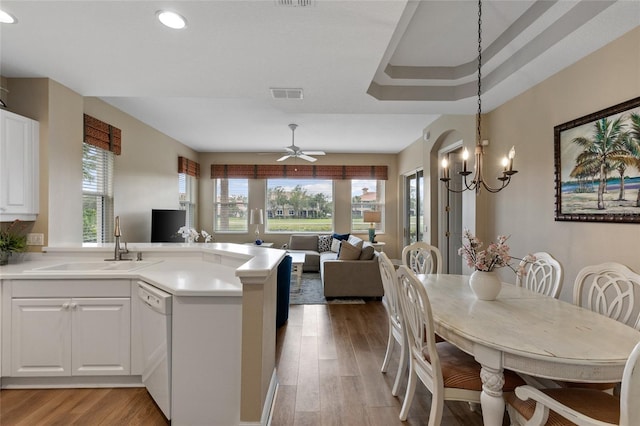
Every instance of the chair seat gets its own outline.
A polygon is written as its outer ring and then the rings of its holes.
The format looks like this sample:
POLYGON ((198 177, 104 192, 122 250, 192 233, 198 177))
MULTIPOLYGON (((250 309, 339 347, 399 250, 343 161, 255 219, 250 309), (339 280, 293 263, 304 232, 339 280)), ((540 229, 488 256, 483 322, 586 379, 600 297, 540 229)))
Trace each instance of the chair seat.
MULTIPOLYGON (((445 387, 471 390, 482 391, 482 382, 480 378, 481 365, 470 355, 464 352, 449 342, 444 341, 436 344, 436 346, 440 360, 442 373, 445 387)), ((524 380, 514 372, 508 370, 504 370, 505 383, 502 389, 506 392, 511 392, 518 386, 525 384, 524 380)), ((425 349, 423 355, 430 363, 430 359, 425 349)))
MULTIPOLYGON (((559 402, 594 419, 613 424, 618 424, 620 415, 619 409, 620 405, 620 399, 602 391, 590 389, 546 389, 540 390, 559 402)), ((532 399, 525 401, 520 400, 513 392, 505 395, 506 402, 510 405, 521 415, 528 420, 532 417, 537 403, 532 399)), ((551 410, 546 426, 552 426, 575 425, 573 423, 551 410)))

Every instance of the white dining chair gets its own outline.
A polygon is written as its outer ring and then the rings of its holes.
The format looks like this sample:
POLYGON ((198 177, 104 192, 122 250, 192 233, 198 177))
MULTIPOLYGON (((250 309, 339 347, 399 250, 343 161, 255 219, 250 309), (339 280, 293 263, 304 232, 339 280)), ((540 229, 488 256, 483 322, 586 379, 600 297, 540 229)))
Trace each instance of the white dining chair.
POLYGON ((415 273, 417 274, 442 273, 442 258, 440 250, 436 247, 425 242, 419 241, 404 247, 402 251, 402 264, 408 267, 415 273))
MULTIPOLYGON (((397 285, 403 320, 407 337, 409 357, 409 377, 405 396, 399 417, 401 421, 405 421, 413 399, 418 378, 432 394, 431 408, 428 425, 433 426, 441 424, 444 404, 445 400, 465 401, 476 404, 480 403, 482 384, 480 377, 481 366, 473 357, 446 341, 436 342, 432 310, 426 290, 413 272, 403 264, 397 271, 398 278, 397 285)), ((521 378, 511 371, 505 371, 503 390, 509 391, 524 383, 521 378)))
POLYGON ((574 304, 602 314, 640 330, 640 275, 636 273, 624 265, 612 262, 588 266, 580 270, 575 280, 573 300, 574 304))
POLYGON ((516 285, 527 288, 532 291, 556 298, 558 298, 562 289, 563 277, 563 269, 560 263, 548 253, 544 252, 538 252, 533 254, 536 259, 534 262, 521 261, 519 267, 524 270, 524 274, 518 274, 516 280, 516 285))
POLYGON ((627 360, 623 374, 620 396, 614 396, 598 390, 571 388, 537 389, 529 385, 516 388, 515 393, 506 396, 507 409, 512 425, 535 426, 549 425, 560 426, 566 425, 621 426, 637 426, 640 422, 640 354, 640 343, 638 343, 627 360))
POLYGON ((388 327, 389 329, 387 347, 381 370, 382 373, 386 373, 390 362, 392 353, 396 342, 400 345, 401 350, 399 362, 394 384, 391 392, 393 396, 397 396, 400 382, 403 374, 407 366, 407 348, 406 335, 404 331, 403 322, 397 292, 397 277, 395 267, 391 261, 385 253, 381 252, 378 258, 382 282, 384 291, 383 304, 388 314, 388 327))

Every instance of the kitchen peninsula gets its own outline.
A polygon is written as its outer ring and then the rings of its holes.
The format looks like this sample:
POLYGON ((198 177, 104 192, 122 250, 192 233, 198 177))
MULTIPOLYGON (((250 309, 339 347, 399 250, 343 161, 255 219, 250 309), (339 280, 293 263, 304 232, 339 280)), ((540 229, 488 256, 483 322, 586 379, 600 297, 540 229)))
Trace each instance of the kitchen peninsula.
MULTIPOLYGON (((0 310, 2 388, 46 386, 65 387, 122 386, 141 386, 143 369, 141 315, 142 304, 137 294, 139 281, 172 295, 171 349, 171 419, 174 424, 266 424, 276 387, 275 363, 276 268, 286 253, 282 250, 258 248, 239 244, 216 243, 202 244, 130 243, 128 257, 136 259, 141 252, 142 261, 103 262, 113 253, 113 245, 97 245, 90 247, 48 247, 43 254, 29 254, 24 262, 3 266, 0 270, 2 288, 0 310), (34 344, 41 344, 41 338, 26 343, 17 338, 21 331, 42 321, 50 313, 55 318, 69 317, 69 348, 53 354, 27 350, 34 344), (108 307, 91 324, 106 326, 98 318, 117 318, 118 327, 91 335, 86 332, 86 324, 76 320, 83 314, 82 302, 91 302, 108 307), (38 315, 22 315, 21 307, 35 302, 55 301, 57 309, 24 311, 31 314, 38 311, 38 315), (92 349, 97 357, 90 362, 81 363, 92 349), (66 356, 73 359, 60 361, 60 367, 48 361, 66 356), (119 356, 122 362, 110 362, 119 356), (108 299, 110 303, 97 303, 108 299), (112 345, 104 342, 121 342, 112 345)), ((43 339, 53 345, 60 345, 60 339, 43 339)), ((47 331, 58 330, 45 321, 47 331)))

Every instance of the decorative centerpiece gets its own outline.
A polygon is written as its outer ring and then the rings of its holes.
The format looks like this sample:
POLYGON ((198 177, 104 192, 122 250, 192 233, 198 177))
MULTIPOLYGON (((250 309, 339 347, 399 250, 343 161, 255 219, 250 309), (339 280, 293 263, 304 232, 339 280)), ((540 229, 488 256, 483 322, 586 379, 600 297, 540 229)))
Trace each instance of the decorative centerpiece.
POLYGON ((514 268, 510 263, 512 259, 523 260, 528 263, 536 261, 535 256, 530 254, 521 259, 512 257, 509 254, 510 247, 506 243, 508 236, 498 236, 497 242, 492 242, 486 249, 480 250, 484 244, 467 229, 465 229, 463 235, 463 240, 466 240, 458 252, 465 259, 467 266, 475 270, 470 277, 469 282, 470 287, 478 299, 483 300, 495 300, 501 289, 502 285, 500 280, 496 273, 496 268, 508 267, 514 271, 517 275, 525 275, 524 267, 521 264, 514 268))
POLYGON ((213 238, 210 234, 203 230, 199 232, 193 228, 185 227, 187 226, 183 226, 178 229, 177 233, 182 236, 185 240, 185 242, 190 243, 198 241, 201 235, 205 243, 211 242, 213 238))
POLYGON ((26 251, 27 245, 27 238, 23 233, 25 226, 20 220, 15 220, 7 226, 3 226, 0 230, 0 265, 4 265, 8 264, 9 258, 13 253, 26 251))

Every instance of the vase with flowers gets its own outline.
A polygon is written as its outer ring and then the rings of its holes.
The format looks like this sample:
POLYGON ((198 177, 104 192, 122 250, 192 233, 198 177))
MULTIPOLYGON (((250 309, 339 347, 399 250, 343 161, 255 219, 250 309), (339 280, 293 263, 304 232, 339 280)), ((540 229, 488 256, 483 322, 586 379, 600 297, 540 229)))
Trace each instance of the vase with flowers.
POLYGON ((8 225, 3 223, 0 227, 0 265, 4 265, 8 264, 9 258, 14 253, 26 251, 27 245, 27 239, 24 233, 25 225, 19 220, 15 220, 8 225))
POLYGON ((464 259, 468 267, 475 269, 469 280, 469 284, 476 297, 481 300, 495 300, 500 291, 502 286, 499 278, 496 273, 496 269, 504 267, 508 267, 513 270, 516 274, 521 275, 525 273, 523 266, 519 265, 515 267, 511 265, 512 259, 524 260, 526 262, 534 262, 536 257, 530 254, 522 258, 516 258, 509 255, 510 248, 507 244, 508 236, 498 236, 497 242, 493 242, 488 245, 486 249, 482 249, 483 243, 466 228, 463 234, 463 244, 458 252, 464 259))

